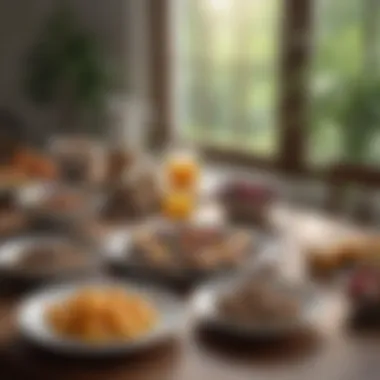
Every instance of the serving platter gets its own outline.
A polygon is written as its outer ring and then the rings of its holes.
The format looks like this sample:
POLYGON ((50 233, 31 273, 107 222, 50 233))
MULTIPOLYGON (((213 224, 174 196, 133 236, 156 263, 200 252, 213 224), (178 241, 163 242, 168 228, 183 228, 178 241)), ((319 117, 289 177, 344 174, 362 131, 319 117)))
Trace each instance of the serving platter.
POLYGON ((35 293, 25 299, 21 304, 18 310, 17 317, 18 326, 21 334, 32 343, 48 351, 69 356, 104 357, 125 354, 131 354, 156 345, 176 336, 186 321, 186 308, 178 299, 168 292, 139 283, 111 280, 104 281, 96 280, 83 281, 72 284, 55 286, 35 293), (126 341, 120 340, 112 342, 97 343, 91 343, 74 339, 65 338, 56 333, 49 325, 46 320, 45 314, 49 307, 65 300, 80 290, 88 287, 113 288, 123 289, 128 292, 140 296, 151 304, 158 313, 158 322, 153 328, 141 337, 126 341))
MULTIPOLYGON (((32 236, 16 237, 6 241, 0 245, 0 272, 3 277, 10 280, 21 281, 34 281, 59 280, 66 278, 74 278, 81 275, 90 274, 97 271, 102 262, 102 257, 98 252, 88 245, 76 239, 61 235, 40 235, 36 236, 32 236), (41 270, 34 270, 34 268, 23 267, 19 265, 20 261, 32 250, 47 246, 64 246, 66 250, 71 247, 79 255, 83 255, 83 262, 75 266, 68 266, 60 268, 48 268, 41 270)), ((66 253, 62 252, 63 256, 66 253)))
MULTIPOLYGON (((242 282, 244 276, 238 275, 233 275, 213 280, 197 289, 192 299, 191 306, 193 317, 201 324, 217 332, 240 338, 248 339, 267 338, 276 338, 286 336, 292 333, 305 329, 312 328, 318 317, 318 314, 321 309, 321 294, 316 287, 309 283, 305 284, 297 284, 283 278, 278 278, 271 280, 273 284, 282 294, 291 296, 297 300, 299 307, 299 311, 296 317, 291 319, 287 319, 252 321, 245 323, 240 322, 227 317, 220 312, 219 307, 219 301, 227 294, 234 291, 242 282)), ((251 276, 262 277, 267 276, 264 272, 260 274, 260 270, 252 272, 251 276)))
POLYGON ((21 208, 25 210, 34 218, 38 220, 57 222, 65 222, 69 223, 76 222, 95 215, 100 211, 104 204, 104 197, 98 194, 95 194, 80 188, 73 188, 69 186, 55 183, 49 183, 41 182, 25 187, 19 191, 17 197, 18 202, 21 208), (52 206, 48 207, 46 203, 48 200, 64 194, 73 196, 84 201, 79 207, 64 207, 54 210, 52 206))
MULTIPOLYGON (((101 250, 105 253, 106 260, 116 269, 127 275, 132 275, 147 278, 156 281, 173 284, 196 284, 203 280, 228 273, 243 270, 254 267, 257 264, 267 255, 270 248, 273 249, 273 238, 254 230, 238 230, 228 227, 217 227, 223 233, 230 235, 238 231, 246 233, 250 236, 251 240, 245 254, 245 258, 235 266, 224 266, 213 268, 198 269, 198 268, 171 267, 163 268, 155 267, 135 259, 139 254, 134 247, 133 240, 137 230, 145 227, 135 226, 109 234, 104 240, 101 250)), ((151 223, 147 228, 152 228, 160 233, 167 234, 175 234, 179 226, 171 223, 158 223, 151 223)), ((174 246, 172 249, 174 254, 182 255, 179 249, 174 246)), ((196 251, 191 254, 197 255, 200 253, 196 251)))

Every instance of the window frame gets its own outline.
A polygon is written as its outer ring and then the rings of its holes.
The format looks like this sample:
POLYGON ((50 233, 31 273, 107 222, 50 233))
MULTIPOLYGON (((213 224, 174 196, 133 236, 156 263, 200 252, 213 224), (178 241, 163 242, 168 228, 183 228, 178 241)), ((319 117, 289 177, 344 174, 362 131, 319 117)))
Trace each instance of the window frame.
MULTIPOLYGON (((204 145, 198 146, 199 150, 210 160, 252 167, 256 167, 278 172, 291 176, 297 176, 330 179, 340 173, 338 176, 370 186, 380 186, 380 172, 377 168, 359 165, 338 163, 324 168, 314 167, 307 162, 306 154, 308 135, 306 127, 308 122, 309 112, 308 83, 312 57, 311 50, 313 39, 313 21, 312 12, 315 0, 286 0, 282 9, 284 13, 280 45, 279 101, 278 110, 279 145, 278 154, 271 158, 266 158, 237 150, 204 145)), ((171 21, 171 2, 180 0, 148 0, 149 6, 149 17, 151 28, 151 59, 150 72, 152 100, 155 107, 155 120, 151 126, 150 147, 161 148, 169 141, 174 130, 173 114, 171 107, 173 96, 173 78, 171 74, 174 70, 171 34, 170 27, 171 21)))

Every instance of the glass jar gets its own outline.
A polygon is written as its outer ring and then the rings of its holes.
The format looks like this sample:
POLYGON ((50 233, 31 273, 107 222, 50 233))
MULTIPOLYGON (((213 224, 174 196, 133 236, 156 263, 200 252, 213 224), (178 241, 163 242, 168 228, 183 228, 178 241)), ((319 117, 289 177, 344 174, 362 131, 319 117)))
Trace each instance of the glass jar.
POLYGON ((50 150, 58 165, 62 180, 72 183, 79 184, 96 184, 101 182, 105 179, 106 171, 106 163, 105 150, 100 143, 97 142, 85 137, 61 137, 56 139, 51 143, 50 150))

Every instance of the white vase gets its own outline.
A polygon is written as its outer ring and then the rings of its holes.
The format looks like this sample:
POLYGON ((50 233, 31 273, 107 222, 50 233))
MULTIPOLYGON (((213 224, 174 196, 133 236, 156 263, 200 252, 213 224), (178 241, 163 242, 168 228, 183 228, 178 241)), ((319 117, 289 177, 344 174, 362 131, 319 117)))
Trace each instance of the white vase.
POLYGON ((109 106, 111 121, 111 141, 114 146, 131 151, 143 151, 146 145, 147 129, 149 118, 149 109, 147 102, 132 96, 122 95, 117 95, 110 98, 109 106))

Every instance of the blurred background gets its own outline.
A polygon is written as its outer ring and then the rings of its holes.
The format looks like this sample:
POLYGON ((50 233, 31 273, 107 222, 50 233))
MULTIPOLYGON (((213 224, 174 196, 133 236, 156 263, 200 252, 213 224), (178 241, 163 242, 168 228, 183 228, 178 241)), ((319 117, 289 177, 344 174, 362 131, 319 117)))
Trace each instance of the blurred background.
POLYGON ((298 127, 303 139, 303 165, 319 165, 342 161, 359 164, 377 165, 379 161, 379 151, 376 147, 379 136, 378 121, 376 117, 376 106, 378 90, 378 29, 379 5, 376 1, 335 1, 313 0, 304 2, 260 1, 199 0, 185 2, 176 16, 182 20, 177 26, 179 35, 179 76, 181 92, 181 107, 180 122, 186 136, 215 145, 241 149, 249 154, 270 160, 278 156, 283 148, 281 122, 278 110, 288 92, 302 93, 302 106, 294 99, 297 104, 289 105, 294 114, 301 112, 305 114, 298 127))
POLYGON ((43 145, 54 134, 89 134, 128 146, 161 149, 171 144, 192 145, 212 161, 248 166, 253 171, 264 170, 294 183, 308 203, 333 209, 344 209, 356 202, 372 222, 378 219, 379 197, 376 189, 380 181, 380 112, 377 105, 380 94, 380 84, 378 72, 380 3, 375 0, 265 0, 236 1, 230 0, 83 0, 77 1, 16 0, 0 3, 0 121, 3 131, 7 130, 32 144, 43 145), (331 196, 322 206, 314 189, 327 186, 331 196))
MULTIPOLYGON (((303 366, 294 365, 295 377, 289 372, 285 378, 321 378, 321 373, 330 373, 326 378, 363 378, 362 373, 377 373, 378 353, 373 345, 342 334, 342 317, 348 315, 345 300, 380 322, 379 239, 380 209, 380 0, 0 0, 0 281, 7 297, 0 297, 0 309, 6 314, 0 321, 0 363, 11 363, 12 371, 37 378, 72 378, 70 365, 51 365, 26 356, 17 329, 10 329, 22 290, 13 296, 13 282, 20 282, 27 289, 32 282, 47 284, 58 279, 100 275, 100 280, 117 274, 165 283, 176 282, 189 286, 229 270, 249 273, 258 262, 269 282, 278 275, 296 279, 302 287, 318 278, 326 283, 332 307, 322 307, 327 312, 321 330, 334 343, 322 354, 318 372, 313 358, 303 366), (226 226, 243 233, 229 236, 226 226), (142 235, 133 233, 141 223, 142 235), (166 232, 165 221, 174 226, 166 232)), ((254 363, 242 367, 209 357, 196 341, 172 350, 184 357, 172 378, 246 378, 254 363)), ((129 369, 130 378, 148 378, 157 368, 146 363, 129 369)), ((267 361, 272 378, 284 378, 283 365, 277 368, 267 361)), ((127 369, 117 367, 107 378, 125 378, 127 369)), ((260 291, 257 297, 281 305, 277 298, 260 291)), ((289 321, 304 314, 297 311, 289 321)), ((96 324, 83 324, 90 331, 96 324)), ((257 308, 257 299, 247 303, 257 308)), ((99 379, 96 366, 90 370, 99 379)), ((116 303, 109 308, 119 311, 116 303)))

